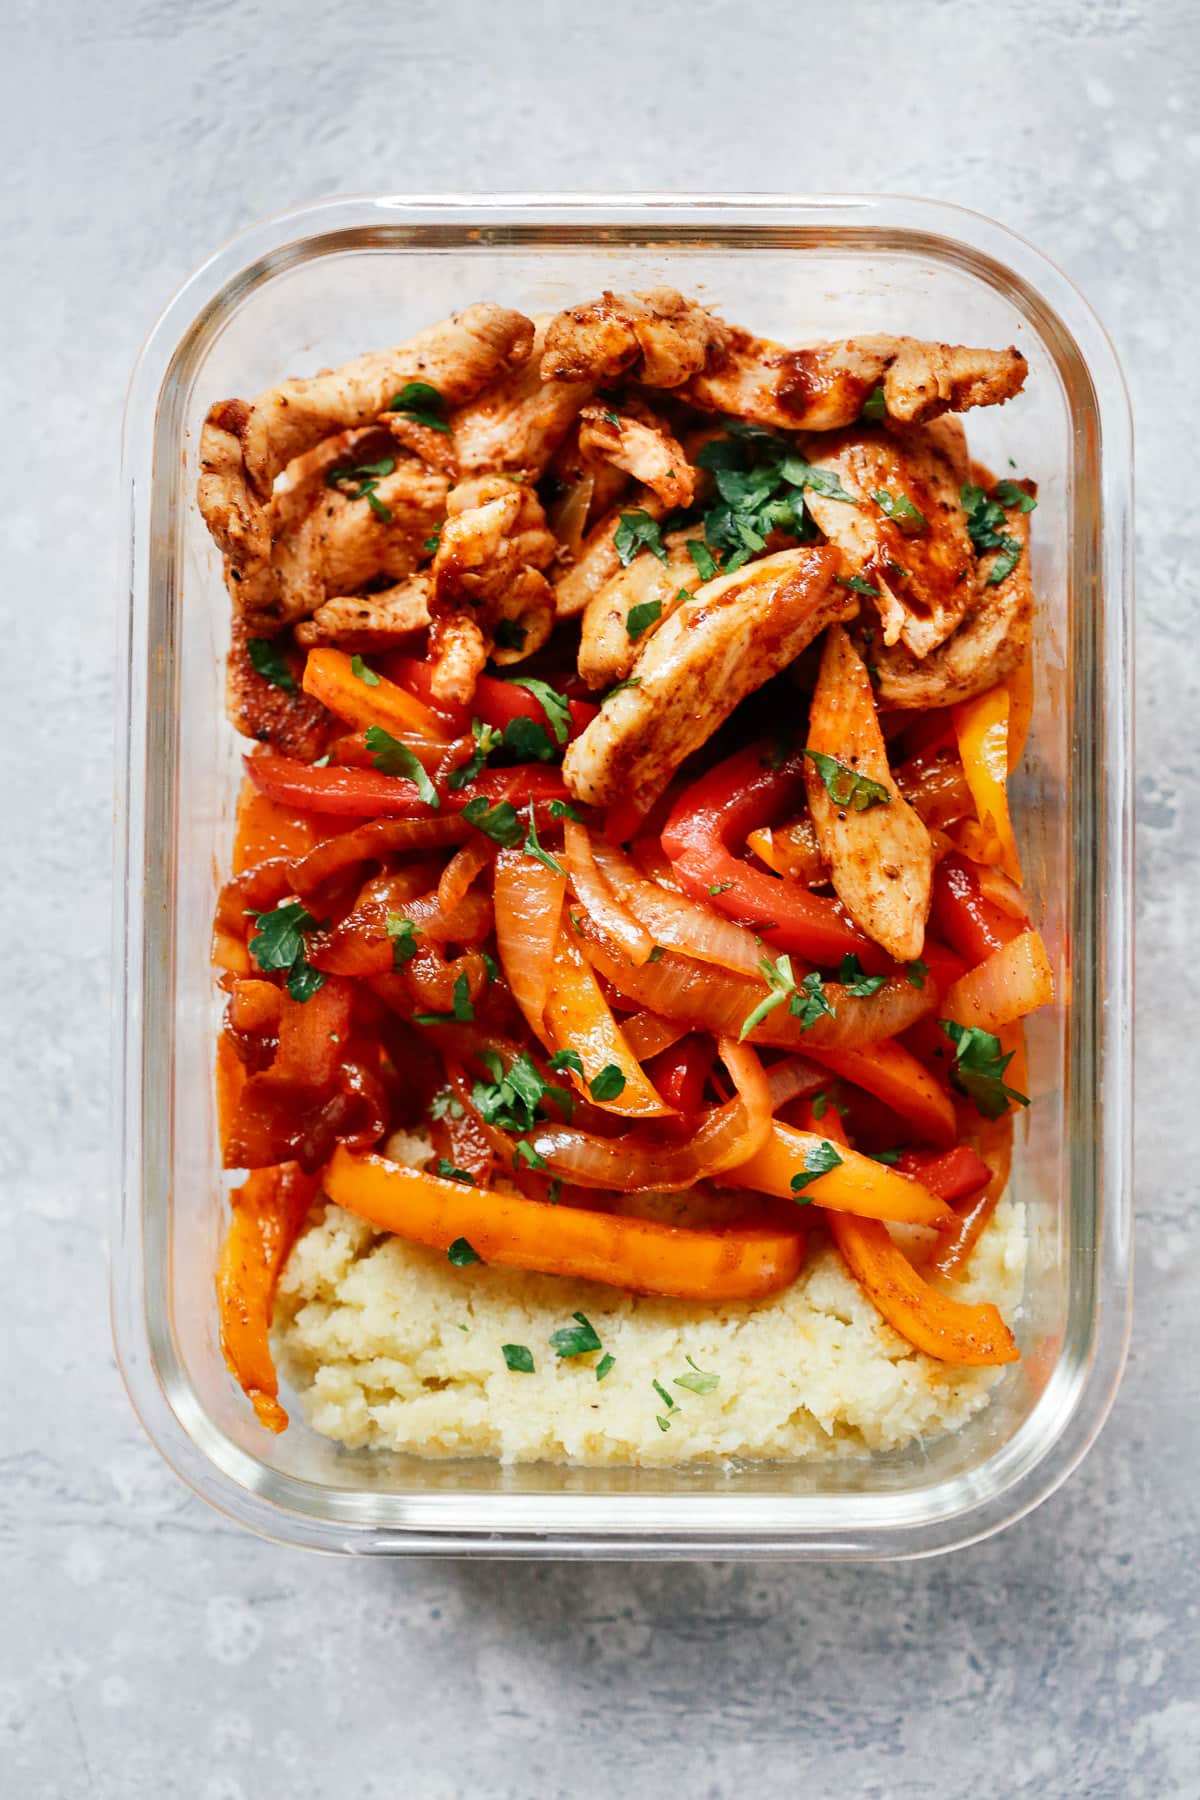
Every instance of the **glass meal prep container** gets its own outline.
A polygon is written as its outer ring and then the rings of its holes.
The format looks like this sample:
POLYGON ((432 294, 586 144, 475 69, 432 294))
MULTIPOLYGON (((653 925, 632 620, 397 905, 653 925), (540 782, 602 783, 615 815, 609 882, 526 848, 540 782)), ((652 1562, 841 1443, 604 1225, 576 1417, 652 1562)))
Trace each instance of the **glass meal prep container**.
POLYGON ((1003 227, 952 206, 886 198, 357 198, 326 201, 253 228, 217 254, 169 304, 133 374, 124 441, 125 532, 116 890, 114 1318, 119 1357, 135 1407, 163 1456, 194 1489, 227 1514, 275 1539, 327 1550, 508 1556, 882 1558, 926 1554, 973 1541, 1018 1518, 1064 1480, 1100 1430, 1121 1372, 1129 1314, 1132 868, 1130 836, 1131 431, 1120 368, 1096 317, 1052 264, 1003 227), (199 427, 209 404, 391 344, 472 301, 487 298, 535 314, 596 294, 664 283, 711 300, 730 318, 790 344, 878 331, 1025 351, 1030 375, 1018 401, 971 413, 972 454, 1002 474, 1012 466, 1040 484, 1034 532, 1036 711, 1013 802, 1032 901, 1055 968, 1056 1003, 1028 1021, 1033 1104, 1018 1122, 1011 1191, 1029 1209, 1031 1258, 1017 1334, 1022 1353, 979 1414, 953 1436, 858 1460, 618 1470, 434 1460, 340 1447, 310 1432, 293 1400, 291 1428, 278 1439, 260 1428, 221 1359, 213 1274, 227 1215, 211 1078, 219 1011, 208 954, 214 897, 229 856, 243 742, 224 719, 222 678, 230 612, 216 554, 195 505, 199 427))

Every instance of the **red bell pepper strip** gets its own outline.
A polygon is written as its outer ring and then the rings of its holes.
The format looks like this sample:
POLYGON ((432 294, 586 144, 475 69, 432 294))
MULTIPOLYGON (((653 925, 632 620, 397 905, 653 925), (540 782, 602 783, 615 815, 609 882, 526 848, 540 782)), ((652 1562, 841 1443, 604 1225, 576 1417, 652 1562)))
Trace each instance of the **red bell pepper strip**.
POLYGON ((705 1084, 714 1065, 716 1053, 715 1043, 711 1035, 690 1034, 654 1057, 646 1069, 661 1097, 681 1114, 686 1115, 699 1111, 703 1104, 705 1084))
MULTIPOLYGON (((381 817, 432 818, 437 812, 421 799, 415 783, 405 777, 386 775, 377 770, 329 766, 319 768, 263 750, 245 758, 246 771, 257 787, 281 804, 310 812, 360 818, 381 817)), ((507 798, 519 810, 532 800, 539 803, 569 798, 560 769, 548 765, 524 764, 504 769, 486 770, 474 781, 457 791, 439 790, 440 810, 458 812, 473 798, 483 795, 491 804, 507 798)))
POLYGON ((958 855, 944 857, 935 871, 930 922, 937 934, 974 967, 1027 928, 1024 922, 1009 915, 984 897, 973 865, 968 858, 958 855))
MULTIPOLYGON (((427 706, 441 714, 459 734, 468 731, 472 715, 500 730, 517 717, 524 717, 548 725, 546 714, 535 694, 515 681, 484 675, 478 677, 472 704, 468 707, 436 699, 432 689, 432 665, 415 657, 392 653, 376 659, 381 671, 390 679, 405 687, 427 706)), ((599 707, 587 701, 571 697, 568 741, 578 736, 598 713, 599 707)))
POLYGON ((976 1193, 990 1181, 992 1172, 978 1152, 968 1145, 961 1144, 945 1152, 926 1152, 911 1150, 903 1152, 894 1165, 898 1172, 915 1178, 924 1187, 948 1203, 960 1201, 976 1193))
POLYGON ((683 891, 749 927, 776 949, 797 954, 821 966, 835 966, 846 953, 855 953, 869 970, 888 966, 886 956, 853 924, 838 902, 752 867, 731 852, 731 841, 742 845, 751 831, 799 809, 804 797, 803 758, 795 753, 773 768, 767 746, 758 743, 713 767, 679 798, 662 833, 662 844, 683 891))

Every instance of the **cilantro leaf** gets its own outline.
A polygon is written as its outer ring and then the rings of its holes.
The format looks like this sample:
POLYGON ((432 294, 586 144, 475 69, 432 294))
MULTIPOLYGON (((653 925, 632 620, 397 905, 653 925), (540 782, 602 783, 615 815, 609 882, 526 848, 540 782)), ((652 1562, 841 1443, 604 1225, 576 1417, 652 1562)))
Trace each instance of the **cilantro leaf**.
POLYGON ((642 548, 647 549, 664 564, 669 561, 668 553, 662 542, 660 525, 644 509, 621 513, 613 542, 622 566, 628 567, 642 548))
POLYGON ((830 756, 805 747, 800 753, 811 759, 823 784, 837 807, 861 813, 876 805, 890 803, 891 795, 886 787, 830 756))
POLYGON ((902 493, 894 495, 887 489, 872 490, 871 497, 888 519, 895 523, 906 536, 915 536, 928 530, 928 522, 925 516, 907 496, 902 493))
POLYGON ((477 778, 482 771, 490 754, 498 747, 501 741, 501 732, 477 718, 471 720, 471 730, 475 747, 469 759, 450 772, 447 778, 447 785, 453 791, 458 791, 477 778))
POLYGON ((532 1129, 545 1113, 544 1102, 552 1099, 569 1121, 573 1113, 575 1101, 566 1089, 545 1082, 528 1052, 520 1051, 506 1069, 498 1053, 487 1050, 481 1057, 493 1078, 489 1083, 478 1079, 472 1088, 472 1102, 484 1122, 504 1131, 514 1132, 532 1129))
POLYGON ((689 1354, 685 1359, 689 1365, 689 1372, 673 1379, 675 1385, 702 1396, 715 1392, 720 1380, 718 1374, 702 1371, 689 1354))
POLYGON ((286 987, 293 1000, 303 1004, 324 985, 326 976, 307 962, 304 933, 318 927, 318 923, 300 902, 282 903, 272 911, 250 914, 257 928, 256 935, 250 938, 248 946, 251 955, 264 972, 286 972, 286 987))
POLYGON ((836 473, 818 468, 797 456, 792 455, 784 458, 779 467, 782 479, 794 487, 802 490, 807 489, 821 496, 857 506, 861 503, 843 487, 836 473))
POLYGON ((732 881, 710 884, 707 889, 708 893, 711 897, 716 897, 723 893, 732 889, 736 884, 732 881))
POLYGON ((659 944, 654 944, 647 959, 648 963, 654 963, 660 960, 665 954, 665 947, 659 944))
POLYGON ((556 743, 561 746, 565 744, 569 735, 571 720, 569 699, 543 680, 529 676, 505 677, 513 685, 525 688, 538 700, 550 725, 556 743))
POLYGON ((929 972, 927 964, 921 959, 917 958, 906 966, 906 978, 910 985, 919 990, 923 989, 929 972))
POLYGON ((381 677, 366 665, 360 654, 354 654, 351 659, 351 674, 369 687, 377 687, 380 683, 381 677))
POLYGON ((392 473, 396 466, 395 458, 389 456, 372 463, 331 469, 325 476, 326 484, 353 499, 366 499, 373 513, 384 522, 391 522, 392 512, 378 497, 376 491, 379 478, 392 473))
POLYGON ((856 575, 848 578, 838 575, 834 577, 835 584, 843 586, 849 590, 859 594, 877 598, 881 597, 881 590, 866 581, 863 577, 856 575))
POLYGON ((599 1360, 595 1366, 595 1377, 597 1382, 602 1381, 611 1370, 615 1363, 615 1357, 610 1353, 605 1353, 599 1360))
POLYGON ((247 640, 246 649, 252 668, 259 676, 285 691, 293 693, 296 689, 296 683, 276 640, 255 637, 247 640))
POLYGON ((532 1353, 526 1345, 505 1344, 500 1347, 508 1371, 532 1374, 534 1370, 534 1363, 532 1353))
POLYGON ((463 1267, 483 1261, 479 1254, 465 1237, 459 1237, 450 1244, 447 1251, 447 1259, 454 1267, 463 1267))
POLYGON ((549 1065, 554 1071, 571 1070, 582 1079, 584 1072, 582 1060, 578 1052, 571 1048, 565 1048, 554 1053, 549 1060, 549 1065))
POLYGON ((626 1076, 616 1064, 608 1064, 599 1071, 589 1084, 591 1095, 596 1101, 601 1102, 617 1098, 623 1091, 626 1085, 626 1076))
POLYGON ((602 1348, 601 1341, 584 1313, 576 1311, 572 1316, 577 1325, 562 1328, 551 1334, 549 1341, 551 1347, 559 1358, 565 1360, 591 1353, 602 1348))
POLYGON ((462 809, 462 818, 503 847, 513 848, 521 841, 522 833, 521 821, 510 801, 504 799, 490 805, 485 796, 479 795, 468 802, 462 809))
POLYGON ((677 1403, 663 1385, 657 1379, 653 1379, 651 1384, 654 1390, 663 1402, 668 1412, 677 1410, 677 1403))
POLYGON ((457 1119, 462 1117, 464 1109, 461 1102, 451 1090, 445 1088, 433 1096, 428 1108, 431 1119, 440 1120, 450 1117, 457 1119))
POLYGON ((474 1015, 473 1007, 469 996, 469 982, 465 972, 457 975, 453 988, 453 1009, 449 1012, 435 1012, 414 1014, 414 1022, 423 1025, 436 1025, 450 1023, 468 1023, 473 1021, 474 1015))
POLYGON ((377 770, 386 775, 405 778, 413 782, 422 801, 436 810, 440 807, 440 801, 432 782, 420 761, 410 748, 379 726, 371 726, 366 733, 366 747, 377 770))
POLYGON ((653 624, 662 616, 662 602, 658 599, 653 599, 634 606, 630 609, 625 622, 627 635, 630 641, 635 641, 653 624))
POLYGON ((1006 508, 1014 508, 1025 514, 1030 513, 1037 508, 1038 501, 1015 482, 1009 479, 1004 479, 996 483, 993 491, 995 499, 1006 508))
POLYGON ((527 629, 511 619, 502 619, 497 623, 494 633, 494 643, 497 648, 518 651, 523 649, 528 633, 527 629))
POLYGON ((823 980, 818 971, 812 971, 802 979, 798 990, 792 993, 789 1002, 789 1012, 799 1019, 802 1030, 810 1029, 821 1016, 836 1017, 835 1010, 825 994, 823 980))
POLYGON ((937 1023, 956 1048, 950 1077, 955 1085, 973 1101, 978 1112, 985 1118, 996 1119, 1008 1111, 1009 1101, 1026 1108, 1030 1103, 1029 1098, 1006 1084, 1002 1079, 1015 1051, 1003 1053, 1000 1038, 980 1027, 966 1027, 952 1020, 942 1019, 937 1023))
POLYGON ((630 677, 609 689, 601 698, 599 703, 602 707, 612 698, 624 690, 636 688, 641 686, 641 677, 630 677))
POLYGON ((858 957, 853 953, 849 953, 842 958, 837 974, 837 981, 845 986, 848 995, 856 997, 868 997, 876 992, 886 984, 887 977, 883 975, 868 976, 864 972, 858 957))
POLYGON ((893 1167, 897 1165, 902 1153, 901 1149, 897 1147, 872 1153, 868 1153, 871 1159, 885 1166, 893 1167))
MULTIPOLYGON (((1003 504, 999 497, 989 499, 984 489, 975 484, 967 483, 960 488, 960 498, 966 517, 968 534, 978 554, 994 551, 1001 552, 992 565, 985 580, 985 585, 998 585, 1016 566, 1022 553, 1022 545, 1003 528, 1007 523, 1003 504)), ((1021 495, 1020 507, 1023 512, 1033 508, 1022 503, 1031 499, 1012 482, 997 484, 995 492, 998 497, 1001 489, 1021 495)))
MULTIPOLYGON (((817 1144, 807 1147, 802 1158, 803 1170, 792 1177, 790 1184, 793 1195, 800 1196, 808 1185, 819 1177, 842 1165, 843 1159, 833 1145, 826 1139, 817 1144)), ((808 1204, 812 1197, 805 1194, 798 1200, 798 1204, 808 1204)))
POLYGON ((559 800, 552 800, 549 805, 549 814, 552 819, 568 818, 575 822, 582 822, 582 816, 570 803, 559 800))
POLYGON ((520 1139, 515 1144, 513 1161, 515 1170, 523 1164, 529 1168, 536 1170, 544 1169, 547 1165, 544 1157, 540 1154, 532 1143, 524 1139, 520 1139))
POLYGON ((739 1033, 739 1042, 744 1041, 749 1034, 762 1020, 797 992, 789 955, 780 955, 776 963, 766 956, 760 959, 758 966, 769 989, 767 994, 746 1017, 739 1033))
POLYGON ((449 426, 442 416, 445 405, 442 395, 434 386, 424 381, 415 380, 409 382, 393 397, 388 409, 412 418, 419 423, 442 433, 449 433, 449 426))
POLYGON ((389 912, 386 918, 386 932, 392 942, 393 952, 393 968, 399 970, 416 955, 418 947, 416 941, 417 929, 412 921, 395 912, 389 912))
POLYGON ((521 715, 505 724, 499 748, 508 753, 518 762, 549 762, 555 760, 557 753, 556 746, 551 742, 546 725, 521 715))
POLYGON ((887 415, 885 394, 882 385, 877 385, 866 398, 863 403, 860 416, 865 420, 875 423, 883 421, 887 415))
POLYGON ((447 1158, 438 1158, 435 1164, 434 1171, 435 1175, 443 1179, 450 1180, 473 1187, 476 1185, 475 1178, 470 1174, 456 1167, 447 1158))
POLYGON ((536 826, 535 810, 532 800, 528 808, 528 832, 522 848, 525 854, 536 859, 552 872, 565 878, 565 872, 553 856, 542 847, 538 838, 536 826))
POLYGON ((714 579, 718 573, 718 565, 710 549, 701 541, 693 539, 687 542, 687 549, 698 572, 704 582, 714 579))

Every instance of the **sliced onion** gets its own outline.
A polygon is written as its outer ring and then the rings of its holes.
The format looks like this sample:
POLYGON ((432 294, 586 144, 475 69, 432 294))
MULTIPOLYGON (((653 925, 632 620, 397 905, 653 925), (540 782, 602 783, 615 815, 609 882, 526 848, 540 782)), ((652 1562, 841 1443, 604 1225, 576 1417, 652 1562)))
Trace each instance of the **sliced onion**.
POLYGON ((478 875, 489 866, 497 853, 498 846, 481 832, 477 832, 451 858, 441 876, 438 885, 438 900, 445 913, 452 913, 463 899, 478 875))
POLYGON ((621 850, 598 840, 593 847, 597 865, 612 891, 658 943, 743 974, 756 976, 763 951, 752 932, 738 923, 644 877, 621 850))
POLYGON ((767 1073, 767 1080, 770 1091, 772 1110, 777 1111, 792 1100, 814 1094, 828 1083, 828 1070, 799 1054, 785 1057, 773 1065, 767 1073))
POLYGON ((654 939, 643 925, 615 894, 599 872, 592 842, 585 826, 568 820, 564 826, 565 856, 573 887, 580 901, 604 932, 616 943, 635 966, 641 966, 647 961, 654 947, 654 939))
POLYGON ((533 1034, 544 1045, 549 1043, 543 1017, 565 891, 565 879, 541 863, 507 848, 497 855, 494 882, 495 928, 501 963, 511 991, 533 1034))
POLYGON ((573 557, 578 556, 586 530, 586 526, 595 486, 595 477, 589 473, 576 480, 561 498, 551 509, 547 521, 551 530, 564 548, 568 549, 573 557))
POLYGON ((1024 923, 1028 922, 1030 916, 1028 903, 1021 887, 999 868, 989 863, 979 863, 975 871, 983 897, 1009 916, 1024 923))
POLYGON ((688 1027, 645 1010, 633 1013, 623 1020, 622 1029, 631 1049, 639 1062, 643 1062, 669 1047, 688 1034, 688 1027))
POLYGON ((447 816, 421 819, 379 818, 331 837, 290 865, 294 891, 304 900, 334 875, 357 863, 379 860, 394 853, 461 842, 471 835, 472 827, 458 816, 447 816))

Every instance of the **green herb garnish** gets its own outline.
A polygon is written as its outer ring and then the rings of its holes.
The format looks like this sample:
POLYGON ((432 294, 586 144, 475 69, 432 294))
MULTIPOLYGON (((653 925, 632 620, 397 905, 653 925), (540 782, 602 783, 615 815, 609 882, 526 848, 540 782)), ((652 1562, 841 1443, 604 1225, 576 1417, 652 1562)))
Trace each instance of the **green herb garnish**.
POLYGON ((654 599, 632 606, 626 618, 626 632, 630 641, 635 641, 653 624, 662 616, 662 600, 654 599))
POLYGON ((808 1204, 812 1196, 803 1193, 804 1189, 817 1178, 842 1165, 843 1159, 831 1142, 823 1140, 816 1145, 807 1147, 803 1155, 803 1171, 791 1177, 790 1187, 794 1196, 804 1196, 798 1200, 798 1204, 808 1204))
POLYGON ((438 1158, 435 1164, 434 1172, 439 1178, 450 1180, 473 1187, 476 1185, 475 1178, 469 1173, 458 1168, 445 1158, 438 1158))
POLYGON ((549 1341, 551 1347, 559 1358, 565 1360, 588 1354, 601 1349, 601 1342, 591 1323, 583 1312, 575 1312, 572 1316, 576 1324, 558 1330, 551 1334, 549 1341))
POLYGON ((307 961, 304 933, 323 928, 299 902, 283 903, 272 911, 251 914, 257 928, 256 935, 250 938, 248 948, 260 968, 266 972, 286 972, 286 987, 293 1000, 304 1004, 325 984, 326 975, 307 961))
POLYGON ((523 1345, 505 1344, 500 1347, 506 1365, 510 1372, 517 1372, 530 1374, 534 1373, 534 1363, 532 1354, 529 1348, 523 1345))
POLYGON ((891 803, 891 794, 886 787, 834 758, 806 747, 800 752, 813 762, 821 780, 831 798, 838 807, 855 812, 862 812, 876 805, 891 803))
POLYGON ((512 685, 524 688, 532 694, 542 707, 558 745, 564 745, 568 739, 571 723, 570 704, 569 699, 543 680, 529 676, 504 677, 512 685))
POLYGON ((882 385, 877 385, 863 402, 861 417, 865 420, 875 423, 883 421, 887 415, 887 411, 885 395, 882 385))
POLYGON ((449 1012, 422 1013, 414 1015, 414 1022, 423 1025, 435 1025, 453 1023, 466 1023, 474 1021, 474 1013, 469 994, 469 983, 465 972, 456 977, 453 988, 453 1009, 449 1012))
POLYGON ((956 1048, 951 1074, 954 1084, 973 1101, 979 1114, 989 1119, 997 1119, 1009 1110, 1009 1101, 1026 1108, 1030 1103, 1029 1098, 1006 1084, 1002 1078, 1016 1051, 1003 1052, 1000 1038, 979 1027, 966 1027, 952 1020, 942 1019, 937 1022, 956 1048))
POLYGON ((628 566, 643 547, 665 564, 669 561, 668 553, 662 542, 660 526, 646 511, 640 509, 621 514, 614 535, 613 542, 622 566, 628 566))
POLYGON ((887 977, 883 975, 868 976, 864 972, 858 957, 853 953, 849 953, 842 958, 837 974, 837 981, 845 987, 848 995, 856 997, 868 997, 876 992, 886 984, 887 977))
POLYGON ((536 859, 552 872, 565 878, 565 872, 555 858, 541 846, 537 833, 534 803, 531 800, 528 808, 528 832, 522 848, 525 854, 536 859))
POLYGON ((698 572, 704 582, 714 579, 718 573, 718 565, 711 550, 701 541, 693 539, 687 542, 687 549, 698 572))
POLYGON ((492 1077, 491 1081, 476 1080, 472 1090, 472 1102, 485 1123, 507 1132, 530 1131, 545 1115, 546 1099, 554 1101, 568 1122, 574 1113, 574 1100, 567 1089, 545 1082, 528 1052, 520 1051, 507 1068, 496 1051, 482 1051, 480 1057, 492 1077))
POLYGON ((1016 507, 1027 513, 1034 509, 1036 501, 1010 480, 996 484, 993 498, 989 499, 984 489, 975 484, 964 484, 960 490, 960 499, 965 513, 968 534, 977 553, 999 552, 986 577, 985 585, 998 585, 1016 567, 1022 552, 1022 545, 1003 528, 1007 523, 1003 506, 1016 507))
POLYGON ((429 1116, 435 1120, 442 1120, 448 1117, 456 1119, 461 1118, 464 1110, 461 1102, 451 1090, 445 1088, 433 1096, 428 1107, 429 1116))
POLYGON ((674 1378, 675 1385, 702 1396, 714 1392, 718 1386, 720 1378, 717 1374, 700 1370, 689 1354, 685 1359, 689 1365, 689 1372, 674 1378))
POLYGON ((836 1017, 835 1010, 825 994, 823 979, 817 971, 812 971, 803 978, 797 990, 789 997, 789 1012, 799 1019, 802 1030, 808 1030, 823 1016, 836 1017))
POLYGON ((839 575, 834 577, 835 584, 840 585, 855 593, 881 599, 881 590, 871 584, 860 576, 856 575, 848 578, 839 575))
POLYGON ((887 488, 872 491, 871 497, 888 519, 892 521, 907 536, 915 536, 928 530, 928 522, 924 515, 904 493, 893 495, 887 488))
POLYGON ((503 799, 491 805, 485 796, 479 794, 463 807, 461 816, 465 821, 481 831, 503 847, 512 848, 521 842, 523 831, 522 824, 511 802, 503 799))
POLYGON ((768 987, 768 993, 752 1010, 744 1021, 739 1034, 739 1042, 744 1041, 751 1031, 767 1016, 797 991, 789 955, 780 955, 776 963, 766 956, 759 960, 758 966, 768 987))
POLYGON ((417 953, 418 946, 416 942, 417 929, 412 921, 395 912, 390 912, 386 918, 386 932, 392 942, 393 954, 393 968, 397 970, 402 969, 417 953))
POLYGON ((598 1103, 617 1098, 623 1091, 626 1085, 626 1076, 616 1064, 608 1064, 599 1071, 589 1084, 591 1095, 598 1103))
POLYGON ((434 809, 440 808, 440 801, 432 782, 419 759, 409 747, 381 727, 371 726, 365 734, 366 747, 377 770, 386 775, 405 778, 413 782, 422 801, 434 809))
POLYGON ((431 429, 449 434, 449 426, 443 416, 445 405, 442 395, 435 387, 425 381, 415 380, 407 383, 393 398, 388 409, 402 414, 431 429))
POLYGON ((291 692, 296 691, 296 682, 276 641, 257 637, 248 639, 246 646, 248 658, 254 671, 261 677, 284 691, 291 692))
POLYGON ((379 479, 394 472, 396 465, 394 457, 384 457, 373 463, 331 469, 325 476, 326 484, 353 499, 366 499, 373 513, 383 522, 390 522, 393 515, 385 503, 379 500, 376 491, 379 479))
POLYGON ((919 957, 906 966, 906 978, 910 985, 919 990, 923 989, 929 972, 928 965, 919 957))
POLYGON ((597 1382, 602 1381, 611 1370, 615 1363, 615 1357, 609 1353, 605 1353, 599 1360, 595 1366, 595 1377, 597 1382))
POLYGON ((528 633, 527 629, 511 619, 501 619, 496 626, 494 633, 494 643, 497 648, 518 651, 523 649, 528 633))
POLYGON ((582 824, 582 816, 570 803, 559 800, 554 800, 549 803, 549 813, 551 818, 557 820, 565 818, 582 824))
POLYGON ((356 654, 351 657, 351 674, 369 687, 377 687, 380 683, 381 677, 366 665, 361 655, 356 654))
POLYGON ((458 1237, 447 1249, 447 1260, 455 1267, 463 1267, 482 1261, 479 1254, 465 1237, 458 1237))

